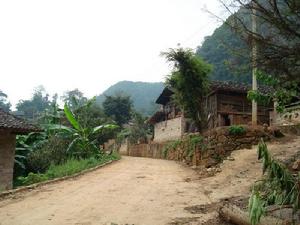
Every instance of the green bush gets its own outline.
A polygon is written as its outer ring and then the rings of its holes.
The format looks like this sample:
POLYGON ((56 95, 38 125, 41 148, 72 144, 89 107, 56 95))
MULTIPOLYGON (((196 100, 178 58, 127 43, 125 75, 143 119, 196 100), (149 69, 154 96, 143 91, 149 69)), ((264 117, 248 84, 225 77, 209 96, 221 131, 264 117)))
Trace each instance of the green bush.
POLYGON ((27 159, 27 163, 26 167, 28 171, 35 173, 43 173, 49 168, 51 164, 55 164, 55 165, 64 163, 67 159, 68 158, 68 154, 66 150, 69 143, 69 141, 55 136, 49 138, 48 142, 41 148, 34 151, 28 154, 27 159))
POLYGON ((235 125, 231 126, 227 129, 229 129, 229 134, 232 135, 241 135, 245 133, 246 131, 246 130, 243 126, 239 125, 235 125))
POLYGON ((30 185, 36 183, 42 182, 48 180, 48 179, 47 175, 43 174, 41 174, 37 173, 37 174, 30 172, 27 177, 18 177, 18 183, 24 185, 30 185))

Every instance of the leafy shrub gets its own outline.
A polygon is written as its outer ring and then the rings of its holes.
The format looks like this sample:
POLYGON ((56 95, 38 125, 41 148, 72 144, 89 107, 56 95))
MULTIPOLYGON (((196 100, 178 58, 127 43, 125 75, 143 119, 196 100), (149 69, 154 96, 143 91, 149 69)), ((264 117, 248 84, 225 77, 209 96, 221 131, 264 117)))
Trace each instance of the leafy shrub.
POLYGON ((44 174, 34 173, 30 172, 27 177, 18 177, 18 183, 22 184, 23 185, 30 185, 36 183, 42 182, 48 180, 48 176, 44 174))
POLYGON ((55 164, 55 165, 64 163, 67 160, 68 156, 67 151, 66 151, 69 141, 55 136, 49 138, 48 142, 41 148, 36 150, 29 153, 27 157, 27 163, 26 167, 28 171, 36 173, 42 173, 46 171, 50 166, 51 164, 55 164))
POLYGON ((241 135, 245 133, 246 131, 244 127, 239 125, 235 125, 231 126, 228 128, 230 136, 231 135, 241 135))

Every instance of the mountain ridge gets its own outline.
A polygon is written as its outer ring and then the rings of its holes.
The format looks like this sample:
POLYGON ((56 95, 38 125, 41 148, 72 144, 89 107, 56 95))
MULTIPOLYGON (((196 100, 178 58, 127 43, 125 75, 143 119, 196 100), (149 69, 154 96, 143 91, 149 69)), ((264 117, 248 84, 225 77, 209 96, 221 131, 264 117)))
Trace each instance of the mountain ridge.
POLYGON ((146 116, 150 116, 152 114, 157 110, 159 106, 155 102, 155 101, 164 88, 164 82, 154 82, 132 81, 124 80, 116 83, 112 85, 104 91, 100 95, 96 96, 96 100, 98 104, 102 104, 105 99, 105 96, 120 94, 126 95, 130 96, 133 102, 133 105, 136 110, 146 116))

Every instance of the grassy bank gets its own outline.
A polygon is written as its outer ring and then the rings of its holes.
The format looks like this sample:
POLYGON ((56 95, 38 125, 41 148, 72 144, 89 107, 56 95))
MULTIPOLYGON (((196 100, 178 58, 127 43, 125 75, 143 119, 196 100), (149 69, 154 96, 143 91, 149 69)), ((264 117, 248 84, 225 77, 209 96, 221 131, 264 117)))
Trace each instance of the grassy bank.
POLYGON ((15 183, 15 187, 34 184, 35 183, 37 183, 49 180, 56 178, 73 175, 82 171, 88 169, 101 165, 112 160, 112 161, 120 159, 120 155, 116 153, 114 153, 110 155, 104 155, 100 158, 98 159, 94 158, 84 159, 71 159, 67 160, 64 164, 58 165, 51 165, 49 169, 44 173, 29 173, 28 176, 24 177, 18 177, 16 182, 15 183))

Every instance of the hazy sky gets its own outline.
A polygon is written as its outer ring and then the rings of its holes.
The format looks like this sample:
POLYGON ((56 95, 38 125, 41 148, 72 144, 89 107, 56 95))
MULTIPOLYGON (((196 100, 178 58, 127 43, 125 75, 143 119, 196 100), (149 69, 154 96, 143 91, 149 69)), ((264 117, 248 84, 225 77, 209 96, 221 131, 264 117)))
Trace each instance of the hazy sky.
POLYGON ((181 42, 181 46, 194 48, 202 43, 204 37, 211 34, 216 27, 220 25, 217 21, 201 9, 206 8, 220 14, 221 8, 216 0, 99 0, 95 1, 91 0, 82 1, 72 0, 37 0, 3 1, 0 4, 0 89, 8 95, 10 100, 14 105, 20 99, 30 98, 34 88, 39 85, 43 85, 50 94, 57 93, 61 95, 64 91, 78 88, 89 97, 99 94, 111 85, 121 80, 144 81, 154 82, 163 80, 168 71, 168 67, 163 58, 159 56, 160 52, 176 46, 181 42))

